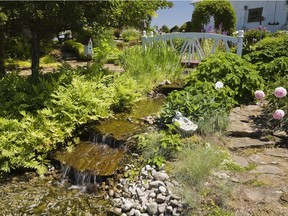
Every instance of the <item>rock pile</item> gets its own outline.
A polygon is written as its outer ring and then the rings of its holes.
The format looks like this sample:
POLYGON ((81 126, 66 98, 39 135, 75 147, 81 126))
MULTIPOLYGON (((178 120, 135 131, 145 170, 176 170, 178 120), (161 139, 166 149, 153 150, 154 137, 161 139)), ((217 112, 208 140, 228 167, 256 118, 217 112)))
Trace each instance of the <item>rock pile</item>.
POLYGON ((180 186, 178 184, 175 180, 169 180, 169 176, 162 170, 157 171, 155 168, 149 165, 145 165, 147 166, 143 167, 137 181, 130 182, 129 180, 124 178, 120 179, 118 184, 114 188, 109 190, 108 194, 112 200, 114 206, 111 210, 112 215, 133 216, 157 216, 180 216, 183 211, 184 204, 177 195, 173 194, 172 190, 180 186))

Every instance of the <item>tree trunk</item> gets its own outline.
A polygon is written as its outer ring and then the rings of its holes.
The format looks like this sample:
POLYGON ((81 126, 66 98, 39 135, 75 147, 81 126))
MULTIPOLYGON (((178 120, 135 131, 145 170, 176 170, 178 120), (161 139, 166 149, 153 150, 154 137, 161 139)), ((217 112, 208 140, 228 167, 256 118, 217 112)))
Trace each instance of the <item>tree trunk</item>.
POLYGON ((40 40, 39 36, 36 32, 32 30, 32 63, 31 67, 32 73, 32 79, 33 81, 37 81, 39 77, 40 69, 39 65, 40 55, 40 40))
POLYGON ((1 28, 0 31, 0 77, 4 77, 6 74, 6 72, 4 62, 4 54, 5 38, 5 34, 3 30, 1 28))

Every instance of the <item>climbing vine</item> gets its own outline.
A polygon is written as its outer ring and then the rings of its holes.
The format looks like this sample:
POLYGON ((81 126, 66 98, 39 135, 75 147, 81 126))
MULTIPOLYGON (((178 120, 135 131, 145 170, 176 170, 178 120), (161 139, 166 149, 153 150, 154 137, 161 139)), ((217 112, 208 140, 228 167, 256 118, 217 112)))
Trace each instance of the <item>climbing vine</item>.
POLYGON ((220 25, 221 27, 221 31, 227 31, 229 35, 230 34, 234 31, 235 31, 236 21, 236 15, 234 9, 232 5, 229 1, 225 0, 221 1, 209 0, 203 0, 196 4, 196 5, 192 15, 192 30, 195 32, 200 32, 203 28, 203 26, 209 23, 210 19, 210 17, 214 17, 214 29, 219 28, 220 25))

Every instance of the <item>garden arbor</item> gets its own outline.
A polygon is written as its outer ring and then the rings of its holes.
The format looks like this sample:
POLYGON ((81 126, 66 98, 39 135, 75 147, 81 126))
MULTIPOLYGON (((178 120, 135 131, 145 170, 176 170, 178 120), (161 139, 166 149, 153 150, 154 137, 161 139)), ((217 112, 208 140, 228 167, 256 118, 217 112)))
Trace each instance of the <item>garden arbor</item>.
POLYGON ((221 1, 206 0, 202 0, 195 5, 195 8, 192 15, 192 31, 195 32, 199 32, 203 30, 203 27, 209 23, 211 17, 214 17, 214 29, 218 29, 222 32, 227 31, 229 35, 235 31, 236 21, 236 15, 234 9, 232 5, 229 1, 225 0, 221 1))

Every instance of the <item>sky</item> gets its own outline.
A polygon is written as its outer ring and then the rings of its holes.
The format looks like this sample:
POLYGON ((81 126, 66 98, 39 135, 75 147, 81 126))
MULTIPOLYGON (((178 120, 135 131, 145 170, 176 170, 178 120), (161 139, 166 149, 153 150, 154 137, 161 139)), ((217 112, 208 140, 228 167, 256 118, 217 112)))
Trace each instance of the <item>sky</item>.
POLYGON ((173 7, 169 9, 159 10, 157 11, 158 17, 152 19, 151 25, 152 27, 156 25, 160 28, 164 25, 166 25, 170 28, 175 27, 173 26, 178 25, 179 27, 183 24, 188 21, 191 21, 192 16, 192 12, 193 6, 189 3, 191 3, 191 0, 176 0, 172 1, 175 5, 173 7))

